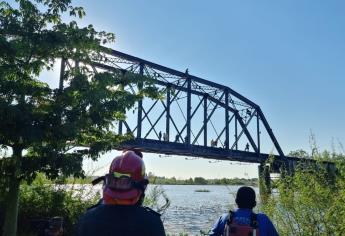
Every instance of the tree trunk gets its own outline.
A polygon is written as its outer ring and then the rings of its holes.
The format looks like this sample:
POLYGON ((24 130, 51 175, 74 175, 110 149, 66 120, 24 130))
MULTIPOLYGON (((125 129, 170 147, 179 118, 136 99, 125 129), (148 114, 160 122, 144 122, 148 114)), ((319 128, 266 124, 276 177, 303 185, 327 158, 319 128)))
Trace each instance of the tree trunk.
POLYGON ((19 193, 20 181, 18 177, 20 172, 20 165, 22 154, 22 149, 18 148, 13 148, 13 158, 15 158, 15 166, 14 168, 15 170, 13 175, 9 182, 9 192, 7 193, 6 204, 5 219, 3 231, 3 235, 10 236, 16 236, 17 230, 17 219, 18 215, 19 199, 19 193))

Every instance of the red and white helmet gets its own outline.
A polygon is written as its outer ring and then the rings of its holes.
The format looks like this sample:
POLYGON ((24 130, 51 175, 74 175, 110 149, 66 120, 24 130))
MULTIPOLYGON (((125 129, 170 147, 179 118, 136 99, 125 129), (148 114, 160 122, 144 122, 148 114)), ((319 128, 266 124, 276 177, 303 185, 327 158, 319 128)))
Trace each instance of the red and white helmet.
POLYGON ((145 165, 142 159, 142 155, 140 152, 130 151, 125 151, 119 156, 115 158, 112 162, 110 167, 109 172, 105 177, 105 185, 103 191, 103 199, 105 204, 133 205, 133 204, 137 203, 141 196, 144 192, 148 183, 145 171, 145 165))

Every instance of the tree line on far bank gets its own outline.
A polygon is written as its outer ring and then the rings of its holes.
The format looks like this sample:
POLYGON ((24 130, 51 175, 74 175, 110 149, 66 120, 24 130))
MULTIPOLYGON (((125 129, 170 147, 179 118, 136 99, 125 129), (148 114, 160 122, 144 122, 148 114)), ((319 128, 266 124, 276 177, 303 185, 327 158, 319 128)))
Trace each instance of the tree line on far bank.
MULTIPOLYGON (((177 179, 176 177, 172 177, 156 176, 150 172, 148 176, 150 184, 163 185, 241 185, 254 186, 258 186, 258 178, 244 179, 246 178, 234 178, 206 179, 202 177, 197 177, 185 179, 177 179)), ((57 182, 57 183, 61 182, 63 184, 90 184, 93 180, 99 176, 88 176, 84 178, 77 178, 69 177, 57 182)))
POLYGON ((154 174, 150 173, 148 175, 150 183, 154 184, 163 185, 216 185, 242 185, 257 186, 258 184, 258 179, 256 178, 247 179, 243 178, 232 178, 210 179, 206 179, 202 177, 198 177, 186 179, 176 179, 175 177, 167 178, 169 177, 159 176, 155 176, 154 174))

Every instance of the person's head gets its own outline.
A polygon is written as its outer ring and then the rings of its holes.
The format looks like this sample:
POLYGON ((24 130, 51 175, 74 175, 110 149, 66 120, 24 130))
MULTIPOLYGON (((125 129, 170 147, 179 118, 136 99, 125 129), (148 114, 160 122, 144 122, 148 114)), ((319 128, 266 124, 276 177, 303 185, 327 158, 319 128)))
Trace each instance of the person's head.
POLYGON ((147 177, 145 173, 145 167, 144 163, 142 159, 142 154, 137 151, 124 151, 121 155, 117 157, 113 160, 109 169, 109 173, 105 177, 105 184, 103 190, 103 200, 105 204, 130 205, 141 204, 144 197, 144 193, 148 183, 147 177))
POLYGON ((237 192, 235 201, 238 207, 238 208, 242 208, 253 209, 256 205, 256 195, 254 189, 250 187, 244 186, 242 187, 240 187, 237 192))

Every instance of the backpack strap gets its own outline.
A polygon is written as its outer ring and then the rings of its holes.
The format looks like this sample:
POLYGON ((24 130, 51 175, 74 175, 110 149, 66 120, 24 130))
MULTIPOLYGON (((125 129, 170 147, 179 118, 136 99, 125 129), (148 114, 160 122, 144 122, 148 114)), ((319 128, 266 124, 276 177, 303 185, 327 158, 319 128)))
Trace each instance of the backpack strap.
POLYGON ((225 236, 229 236, 230 234, 229 235, 230 231, 230 226, 233 221, 234 217, 234 212, 230 210, 228 216, 227 216, 225 225, 223 234, 221 235, 225 236))
POLYGON ((258 227, 258 225, 257 214, 253 213, 251 215, 251 221, 250 226, 255 229, 259 228, 258 227))
POLYGON ((234 216, 234 212, 230 210, 229 213, 229 215, 228 215, 226 223, 229 225, 233 222, 234 216))

